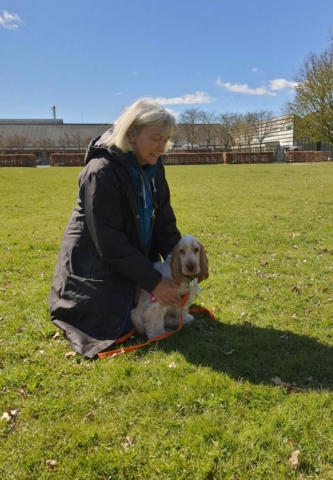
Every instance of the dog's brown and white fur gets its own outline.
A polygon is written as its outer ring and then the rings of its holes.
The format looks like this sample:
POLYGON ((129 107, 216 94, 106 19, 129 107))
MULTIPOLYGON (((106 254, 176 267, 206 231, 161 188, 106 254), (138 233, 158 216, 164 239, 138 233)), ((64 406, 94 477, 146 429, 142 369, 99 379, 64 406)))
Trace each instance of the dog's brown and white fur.
MULTIPOLYGON (((181 286, 176 290, 183 297, 187 291, 191 292, 182 310, 183 323, 187 323, 193 320, 193 316, 190 315, 188 311, 195 298, 201 291, 199 284, 202 280, 208 278, 208 261, 202 244, 193 236, 185 235, 174 248, 171 255, 167 257, 165 262, 156 262, 153 267, 162 274, 162 277, 172 280, 181 286)), ((149 294, 141 288, 138 304, 131 312, 131 316, 133 324, 137 331, 142 334, 146 334, 148 338, 153 338, 166 332, 165 327, 170 328, 175 328, 179 325, 180 317, 180 303, 164 307, 157 301, 152 303, 149 298, 149 294)))

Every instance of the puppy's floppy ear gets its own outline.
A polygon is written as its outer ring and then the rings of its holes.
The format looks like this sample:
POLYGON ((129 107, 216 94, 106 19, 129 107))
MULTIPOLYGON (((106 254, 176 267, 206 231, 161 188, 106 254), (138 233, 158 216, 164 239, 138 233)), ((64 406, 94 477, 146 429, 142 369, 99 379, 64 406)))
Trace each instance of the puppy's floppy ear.
POLYGON ((208 259, 205 251, 203 246, 199 241, 200 247, 200 271, 197 277, 198 283, 208 278, 209 276, 209 272, 208 259))
POLYGON ((181 266, 180 261, 179 252, 177 246, 175 246, 172 252, 170 260, 170 267, 172 278, 175 282, 180 284, 182 280, 181 266))

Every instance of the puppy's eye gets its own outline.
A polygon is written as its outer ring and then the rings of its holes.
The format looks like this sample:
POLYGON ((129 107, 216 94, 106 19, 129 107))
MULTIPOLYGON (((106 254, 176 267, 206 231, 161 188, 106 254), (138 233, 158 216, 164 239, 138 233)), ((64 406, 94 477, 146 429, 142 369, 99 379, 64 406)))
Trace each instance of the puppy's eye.
POLYGON ((194 252, 197 253, 199 252, 199 248, 197 246, 195 249, 194 247, 194 252))
POLYGON ((180 254, 184 254, 185 252, 185 250, 183 249, 181 249, 179 250, 180 254))

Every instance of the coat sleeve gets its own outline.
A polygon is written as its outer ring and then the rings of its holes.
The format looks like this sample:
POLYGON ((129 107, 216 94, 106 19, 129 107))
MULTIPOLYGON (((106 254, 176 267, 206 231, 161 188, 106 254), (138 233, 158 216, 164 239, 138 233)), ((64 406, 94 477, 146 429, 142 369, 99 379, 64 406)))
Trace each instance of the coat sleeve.
POLYGON ((152 291, 161 280, 161 274, 154 269, 151 261, 144 256, 139 249, 135 248, 124 231, 124 214, 123 197, 119 183, 113 176, 108 173, 108 169, 101 168, 89 170, 82 180, 80 187, 80 196, 89 231, 98 253, 103 261, 108 265, 111 270, 127 278, 132 282, 148 291, 152 291))
POLYGON ((170 190, 166 179, 164 166, 161 161, 158 171, 158 177, 156 180, 159 209, 156 216, 156 236, 155 241, 158 247, 158 253, 165 259, 181 238, 181 234, 177 226, 176 218, 170 202, 170 190))

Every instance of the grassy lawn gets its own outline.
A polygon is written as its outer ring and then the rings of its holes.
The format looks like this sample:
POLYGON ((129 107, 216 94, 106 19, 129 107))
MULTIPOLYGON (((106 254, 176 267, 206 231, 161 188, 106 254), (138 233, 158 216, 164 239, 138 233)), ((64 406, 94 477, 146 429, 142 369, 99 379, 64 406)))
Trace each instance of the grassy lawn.
POLYGON ((0 168, 0 418, 0 479, 120 480, 141 479, 193 480, 244 479, 333 479, 333 281, 332 191, 333 163, 307 164, 168 166, 166 170, 180 231, 197 236, 208 252, 211 270, 197 303, 213 310, 217 318, 217 323, 202 315, 176 335, 157 344, 115 359, 88 361, 77 355, 71 356, 68 342, 49 321, 47 299, 62 235, 76 198, 79 168, 65 167, 38 169, 0 168))

